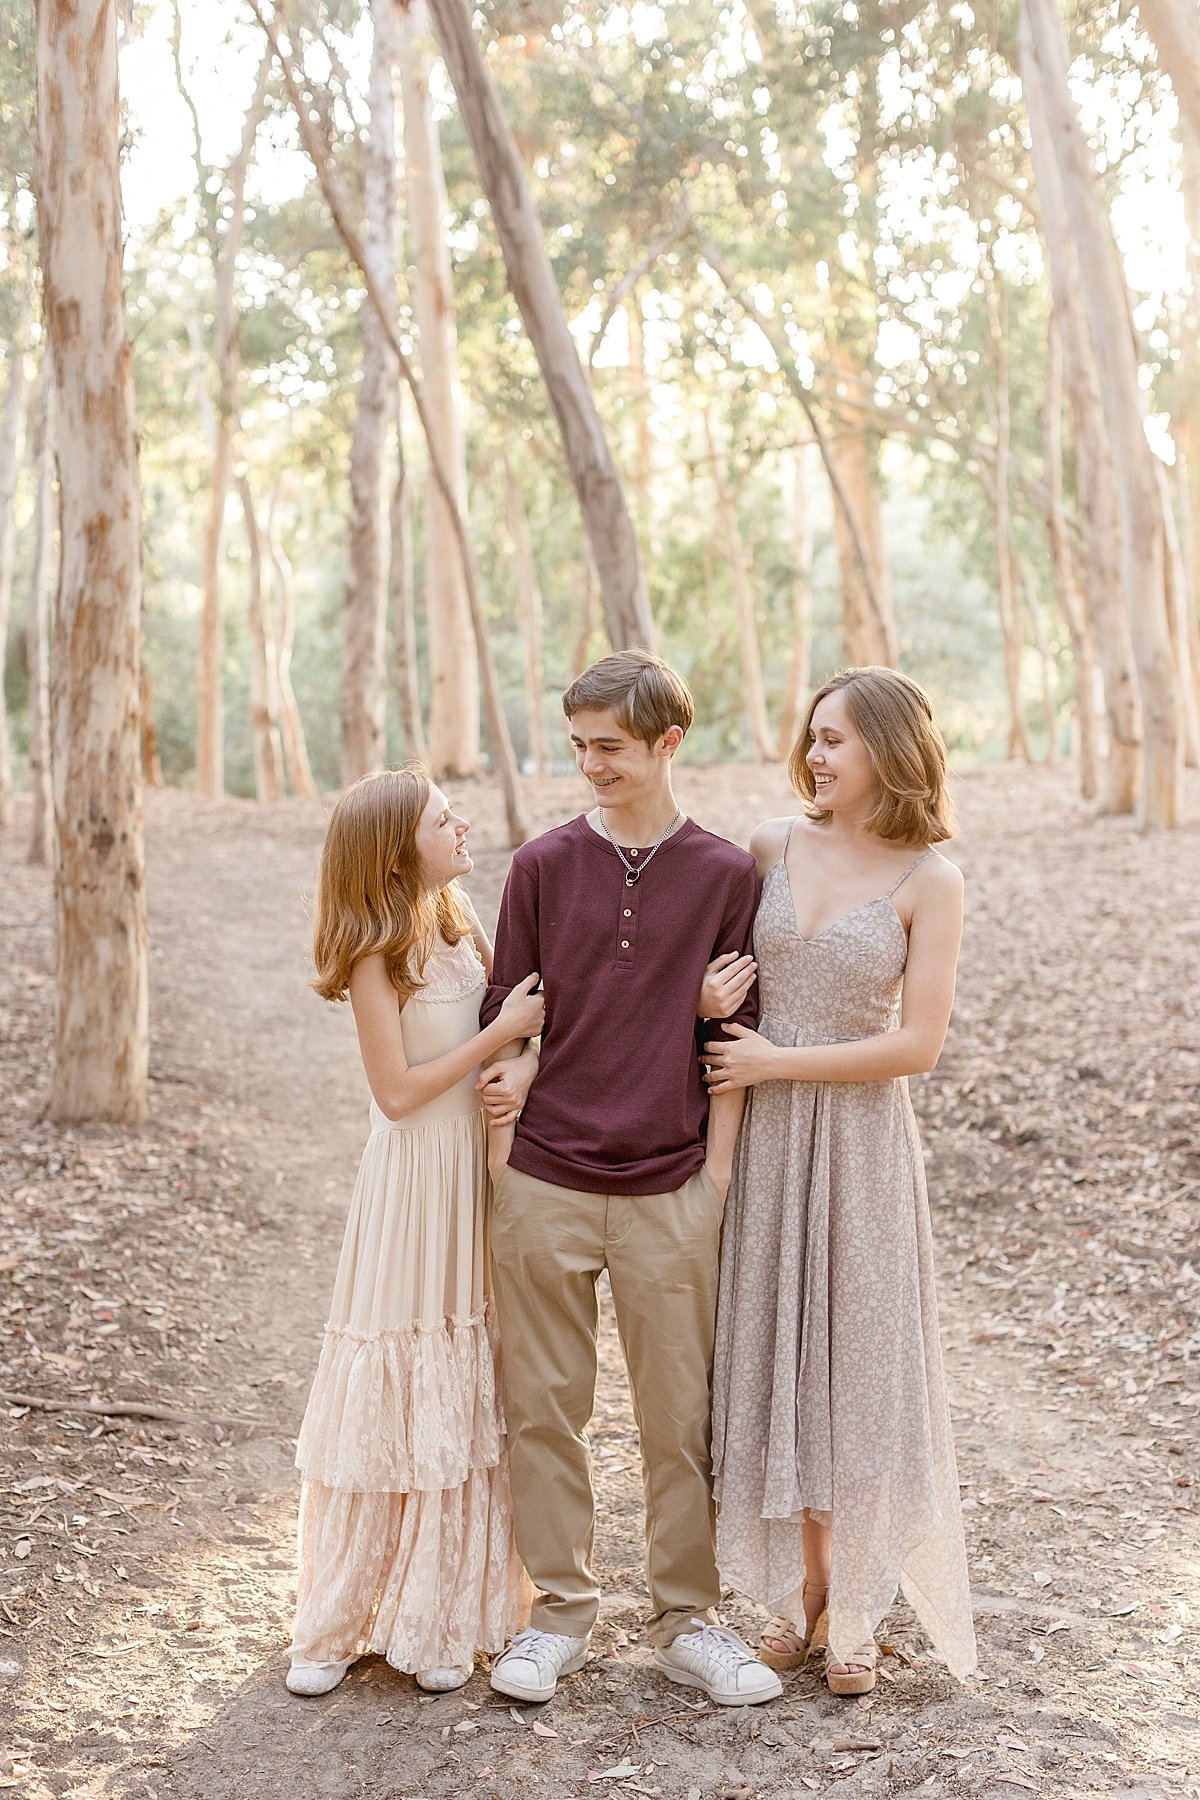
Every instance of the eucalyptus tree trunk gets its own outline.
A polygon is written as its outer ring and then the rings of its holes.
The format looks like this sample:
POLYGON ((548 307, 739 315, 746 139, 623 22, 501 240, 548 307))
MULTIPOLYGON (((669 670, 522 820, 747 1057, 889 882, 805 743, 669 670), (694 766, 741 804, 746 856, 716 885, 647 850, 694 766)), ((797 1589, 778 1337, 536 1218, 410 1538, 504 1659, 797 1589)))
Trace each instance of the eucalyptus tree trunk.
MULTIPOLYGON (((245 117, 240 147, 223 180, 227 196, 224 231, 219 233, 214 217, 207 230, 215 284, 212 355, 217 382, 213 426, 213 457, 201 557, 202 599, 197 670, 197 788, 211 798, 224 793, 224 699, 223 695, 224 619, 221 578, 226 502, 231 478, 238 419, 239 362, 236 341, 235 268, 244 235, 246 182, 258 129, 264 115, 267 64, 264 60, 249 111, 245 117)), ((212 181, 212 172, 201 160, 197 125, 195 155, 202 192, 212 181)))
POLYGON ((1142 702, 1143 760, 1138 816, 1143 827, 1172 827, 1180 822, 1183 735, 1178 672, 1173 658, 1168 605, 1164 519, 1152 455, 1144 433, 1144 411, 1135 338, 1123 274, 1097 185, 1092 159, 1068 90, 1068 47, 1056 0, 1021 0, 1020 38, 1025 83, 1037 81, 1063 189, 1071 235, 1079 259, 1084 307, 1096 361, 1105 374, 1099 390, 1113 453, 1122 548, 1122 572, 1142 702))
POLYGON ((123 291, 119 171, 120 121, 115 0, 42 0, 37 12, 39 230, 47 325, 56 380, 61 511, 61 566, 56 614, 52 749, 57 838, 57 1015, 50 1112, 56 1120, 139 1121, 147 1113, 148 970, 139 702, 141 581, 140 498, 131 360, 123 291))
POLYGON ((1027 617, 1039 668, 1041 708, 1046 742, 1045 762, 1052 766, 1058 761, 1058 715, 1054 667, 1036 589, 1018 549, 1015 537, 1010 530, 1009 536, 1012 592, 1019 598, 1020 609, 1027 617))
POLYGON ((736 511, 726 483, 717 449, 710 411, 705 407, 703 414, 704 430, 729 568, 738 624, 743 698, 756 754, 761 761, 774 760, 778 753, 770 728, 765 699, 758 632, 744 549, 736 516, 736 511))
POLYGON ((579 620, 579 627, 570 666, 571 680, 576 679, 589 664, 600 611, 600 581, 589 543, 585 536, 583 547, 583 600, 579 620))
POLYGON ((635 453, 634 486, 636 514, 643 550, 650 546, 652 521, 651 490, 653 447, 650 425, 650 392, 646 369, 644 321, 640 294, 635 286, 628 298, 626 313, 628 325, 630 371, 633 379, 633 401, 635 409, 636 447, 635 453))
POLYGON ((1100 772, 1100 811, 1109 814, 1134 813, 1141 779, 1142 712, 1122 564, 1122 546, 1113 455, 1101 401, 1099 371, 1084 309, 1081 268, 1072 237, 1061 177, 1037 67, 1031 63, 1022 43, 1022 77, 1030 128, 1032 158, 1057 323, 1062 345, 1064 383, 1071 416, 1077 491, 1085 526, 1082 536, 1081 592, 1102 677, 1107 742, 1100 772))
POLYGON ((44 352, 40 401, 34 442, 35 490, 33 553, 29 579, 26 640, 29 703, 29 779, 32 807, 28 856, 29 863, 44 864, 53 861, 54 821, 51 757, 49 610, 56 548, 55 467, 53 412, 53 373, 48 356, 44 352))
POLYGON ((268 631, 264 592, 262 539, 248 476, 240 474, 237 485, 242 505, 248 553, 247 620, 249 646, 252 746, 257 800, 270 803, 281 799, 285 788, 279 714, 278 683, 274 640, 268 631))
POLYGON ((996 555, 997 603, 1002 643, 1003 668, 1009 713, 1007 756, 1031 763, 1033 755, 1025 719, 1021 685, 1023 635, 1018 616, 1014 589, 1010 513, 1011 418, 1005 308, 992 280, 987 291, 988 316, 995 364, 996 392, 996 459, 992 484, 993 520, 996 555))
POLYGON ((548 748, 545 714, 545 703, 543 602, 525 507, 519 484, 509 456, 505 451, 502 456, 505 485, 507 524, 513 549, 520 623, 524 654, 530 756, 537 776, 542 779, 548 772, 548 748))
POLYGON ((291 564, 278 538, 272 505, 268 518, 266 538, 273 579, 274 652, 279 694, 281 739, 288 781, 294 794, 312 798, 317 792, 311 770, 302 720, 291 677, 295 624, 294 585, 291 564))
POLYGON ((510 287, 536 354, 559 427, 565 455, 578 496, 597 571, 610 640, 614 648, 654 647, 655 631, 635 533, 616 466, 565 313, 519 153, 475 32, 466 0, 429 0, 430 16, 455 89, 464 126, 499 237, 510 287))
MULTIPOLYGON (((439 462, 450 477, 458 513, 466 520, 466 470, 452 272, 445 233, 448 212, 438 133, 431 106, 428 81, 429 61, 424 0, 412 0, 403 8, 401 61, 408 230, 415 264, 414 299, 423 382, 439 462)), ((470 774, 478 767, 480 698, 478 664, 464 570, 449 505, 431 470, 425 494, 425 605, 429 652, 429 750, 432 769, 437 776, 470 774)))
POLYGON ((1174 89, 1180 113, 1194 135, 1200 141, 1200 17, 1194 0, 1138 0, 1137 9, 1141 23, 1155 45, 1160 67, 1168 76, 1174 89))
POLYGON ((390 505, 390 568, 389 573, 396 661, 395 675, 404 741, 407 756, 425 763, 427 756, 418 673, 412 517, 412 488, 403 439, 399 387, 396 393, 395 420, 396 470, 390 505))
POLYGON ((792 452, 792 551, 793 563, 791 625, 791 652, 786 686, 779 719, 778 742, 779 755, 789 757, 798 731, 810 683, 813 535, 808 465, 812 448, 807 444, 798 444, 792 452))
POLYGON ((144 660, 140 669, 139 689, 141 724, 141 743, 143 778, 146 785, 160 790, 165 784, 159 748, 154 708, 153 687, 144 660))
POLYGON ((1063 361, 1061 336, 1056 316, 1052 315, 1047 346, 1047 375, 1043 414, 1045 484, 1047 492, 1046 523, 1056 599, 1070 642, 1074 672, 1076 734, 1080 789, 1083 799, 1094 800, 1099 792, 1096 698, 1097 668, 1091 630, 1080 590, 1074 553, 1068 530, 1063 495, 1062 421, 1063 399, 1063 361))
POLYGON ((32 289, 27 289, 22 301, 17 330, 9 347, 9 367, 3 416, 0 422, 0 829, 12 823, 12 764, 4 676, 14 570, 15 540, 15 491, 22 464, 28 405, 29 382, 27 362, 27 345, 32 316, 32 289))
POLYGON ((830 435, 830 449, 845 500, 834 490, 834 528, 843 592, 843 632, 847 662, 859 666, 872 665, 895 666, 898 658, 890 569, 884 545, 877 471, 877 447, 861 398, 867 387, 867 374, 843 348, 835 352, 839 417, 837 428, 830 435), (857 521, 857 535, 851 520, 857 521))
MULTIPOLYGON (((383 324, 368 297, 359 311, 361 362, 349 462, 350 515, 343 620, 343 653, 341 695, 341 778, 344 785, 385 764, 385 725, 388 546, 388 499, 385 480, 386 447, 399 372, 383 324)), ((371 0, 373 39, 369 84, 369 121, 363 156, 364 249, 372 275, 384 293, 395 297, 396 171, 393 77, 399 54, 400 18, 395 0, 371 0)))

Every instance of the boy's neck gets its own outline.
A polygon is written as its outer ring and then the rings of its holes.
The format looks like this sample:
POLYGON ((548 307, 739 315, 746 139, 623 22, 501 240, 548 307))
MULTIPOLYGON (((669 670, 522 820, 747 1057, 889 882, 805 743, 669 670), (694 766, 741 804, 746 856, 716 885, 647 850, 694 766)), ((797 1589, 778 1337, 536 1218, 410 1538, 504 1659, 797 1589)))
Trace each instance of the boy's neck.
POLYGON ((639 798, 627 805, 604 808, 596 807, 589 815, 589 821, 598 832, 605 828, 614 840, 623 847, 647 848, 657 842, 680 810, 669 782, 664 790, 639 798), (603 814, 603 827, 599 822, 603 814))

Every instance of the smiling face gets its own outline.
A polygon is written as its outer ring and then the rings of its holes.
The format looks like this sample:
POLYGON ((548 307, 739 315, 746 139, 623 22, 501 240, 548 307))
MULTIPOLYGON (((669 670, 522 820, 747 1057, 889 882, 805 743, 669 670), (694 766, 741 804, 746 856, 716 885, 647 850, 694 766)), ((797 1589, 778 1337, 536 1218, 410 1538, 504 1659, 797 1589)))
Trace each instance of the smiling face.
POLYGON ((671 760, 684 735, 679 726, 671 726, 655 744, 648 744, 620 725, 613 708, 577 710, 568 723, 569 736, 578 769, 591 786, 594 799, 602 808, 634 806, 663 792, 669 781, 671 760))
POLYGON ((432 891, 439 891, 457 877, 469 874, 474 865, 464 845, 470 824, 455 812, 444 794, 435 786, 431 786, 429 797, 417 827, 416 844, 426 885, 432 891))
POLYGON ((879 802, 881 787, 866 744, 855 726, 847 705, 844 690, 833 690, 819 702, 812 716, 809 743, 804 759, 814 779, 816 804, 825 812, 851 815, 857 812, 869 813, 879 802))

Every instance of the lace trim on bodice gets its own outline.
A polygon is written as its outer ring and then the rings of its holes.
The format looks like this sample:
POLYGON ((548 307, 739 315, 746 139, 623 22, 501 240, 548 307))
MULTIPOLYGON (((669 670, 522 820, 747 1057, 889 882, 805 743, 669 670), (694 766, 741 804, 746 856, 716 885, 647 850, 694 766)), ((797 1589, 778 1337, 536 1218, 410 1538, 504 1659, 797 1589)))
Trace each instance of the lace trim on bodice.
POLYGON ((486 984, 486 973, 471 936, 467 934, 453 948, 440 941, 424 966, 422 981, 414 990, 412 999, 430 1003, 452 1003, 465 998, 486 984))

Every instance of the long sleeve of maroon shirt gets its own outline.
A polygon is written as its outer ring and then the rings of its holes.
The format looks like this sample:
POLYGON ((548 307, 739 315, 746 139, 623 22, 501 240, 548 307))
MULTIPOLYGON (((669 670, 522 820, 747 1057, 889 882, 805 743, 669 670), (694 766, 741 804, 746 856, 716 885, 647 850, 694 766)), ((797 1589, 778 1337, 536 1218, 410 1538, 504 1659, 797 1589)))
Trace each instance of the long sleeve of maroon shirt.
MULTIPOLYGON (((481 1009, 481 1023, 492 1022, 511 988, 537 969, 547 1000, 539 1069, 516 1129, 510 1165, 547 1182, 584 1192, 641 1195, 671 1192, 697 1172, 704 1160, 708 1101, 700 1069, 696 1012, 705 965, 718 954, 750 951, 760 883, 752 856, 690 820, 664 842, 633 887, 615 850, 581 816, 521 847, 514 855, 499 911, 492 978, 481 1009)), ((731 1023, 758 1024, 756 986, 731 1023)), ((625 851, 634 865, 645 851, 625 851)))

